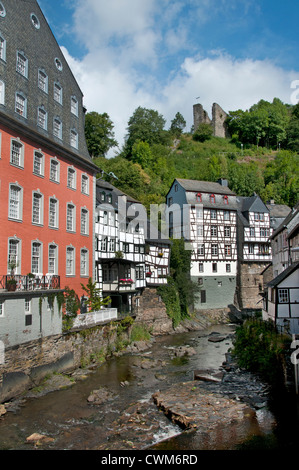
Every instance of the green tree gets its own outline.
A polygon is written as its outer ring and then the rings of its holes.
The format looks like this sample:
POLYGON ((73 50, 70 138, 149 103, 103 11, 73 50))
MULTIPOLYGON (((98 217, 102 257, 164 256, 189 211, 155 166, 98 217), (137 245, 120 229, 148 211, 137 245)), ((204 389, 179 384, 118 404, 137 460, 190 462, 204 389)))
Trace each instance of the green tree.
POLYGON ((177 138, 179 138, 181 135, 186 126, 186 122, 184 118, 181 113, 177 112, 174 119, 171 121, 170 132, 177 138))
POLYGON ((100 157, 101 156, 105 156, 110 149, 119 145, 115 139, 114 131, 113 130, 114 126, 107 113, 100 114, 96 112, 91 112, 86 114, 85 121, 85 134, 88 150, 92 158, 100 157))
POLYGON ((148 142, 138 140, 133 144, 132 151, 131 160, 132 162, 140 164, 142 168, 146 168, 150 166, 152 162, 153 158, 152 151, 151 153, 151 148, 148 142))
POLYGON ((204 142, 210 139, 212 139, 211 138, 213 134, 212 126, 209 124, 205 123, 201 123, 195 131, 193 135, 193 139, 196 141, 200 142, 204 142))
POLYGON ((110 302, 110 297, 106 297, 105 299, 102 298, 100 289, 96 287, 96 282, 94 283, 92 282, 92 278, 89 278, 88 282, 86 286, 85 285, 81 283, 81 286, 87 295, 88 301, 87 299, 87 304, 89 308, 89 311, 96 311, 100 310, 103 306, 107 306, 110 302))
POLYGON ((125 145, 124 152, 125 157, 131 158, 133 145, 137 141, 141 141, 146 142, 150 145, 157 143, 166 143, 169 138, 164 128, 166 122, 163 116, 155 110, 139 107, 138 107, 128 121, 128 132, 125 145))

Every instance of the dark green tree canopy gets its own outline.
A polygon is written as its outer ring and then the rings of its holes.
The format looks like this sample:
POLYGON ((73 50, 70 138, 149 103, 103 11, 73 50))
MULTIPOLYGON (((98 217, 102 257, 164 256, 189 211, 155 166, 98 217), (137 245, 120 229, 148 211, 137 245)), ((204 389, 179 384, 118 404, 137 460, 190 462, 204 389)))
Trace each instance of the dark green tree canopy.
POLYGON ((186 122, 184 118, 181 113, 177 112, 174 119, 171 122, 170 132, 176 137, 179 138, 181 135, 183 131, 186 126, 186 122))
POLYGON ((124 152, 126 157, 130 159, 134 143, 137 141, 147 142, 149 145, 161 143, 165 143, 167 133, 164 129, 166 121, 163 116, 153 109, 138 107, 128 122, 128 132, 124 152))
POLYGON ((117 146, 118 144, 115 138, 113 130, 114 126, 107 113, 100 114, 96 112, 91 112, 86 114, 85 123, 85 134, 88 150, 92 158, 96 158, 101 156, 105 156, 110 149, 117 146))

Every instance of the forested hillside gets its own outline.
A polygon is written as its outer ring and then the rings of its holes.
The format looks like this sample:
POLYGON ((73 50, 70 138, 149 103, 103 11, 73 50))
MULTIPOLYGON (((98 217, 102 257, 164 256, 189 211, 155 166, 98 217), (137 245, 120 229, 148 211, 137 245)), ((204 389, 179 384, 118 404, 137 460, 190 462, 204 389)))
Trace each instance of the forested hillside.
MULTIPOLYGON (((127 142, 116 157, 108 159, 104 156, 94 158, 94 162, 104 171, 103 177, 113 184, 137 199, 148 208, 150 204, 165 202, 165 197, 174 179, 181 178, 216 181, 220 178, 228 179, 229 187, 239 195, 247 196, 257 192, 265 202, 273 198, 277 204, 286 204, 292 207, 297 203, 299 191, 299 106, 285 105, 276 99, 271 103, 262 101, 247 111, 240 110, 229 114, 227 124, 232 138, 226 139, 213 137, 209 128, 202 126, 194 132, 184 133, 185 125, 184 117, 177 113, 169 130, 165 130, 165 119, 156 111, 138 107, 128 123, 127 142), (107 176, 112 172, 118 179, 107 176)), ((114 138, 111 121, 109 121, 109 140, 114 138)), ((101 154, 93 145, 92 155, 101 154)), ((96 130, 95 124, 92 131, 96 130)))

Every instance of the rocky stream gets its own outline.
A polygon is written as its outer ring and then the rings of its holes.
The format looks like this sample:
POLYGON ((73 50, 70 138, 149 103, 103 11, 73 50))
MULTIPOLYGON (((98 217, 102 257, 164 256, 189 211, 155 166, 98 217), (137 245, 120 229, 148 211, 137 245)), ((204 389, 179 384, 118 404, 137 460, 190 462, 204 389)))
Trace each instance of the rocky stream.
POLYGON ((269 391, 268 386, 251 374, 239 369, 233 361, 229 352, 234 332, 234 325, 218 325, 203 330, 158 337, 149 343, 135 343, 126 352, 109 360, 100 366, 77 370, 68 375, 54 375, 41 386, 18 399, 2 405, 2 415, 0 419, 0 450, 40 449, 45 450, 143 450, 149 449, 166 450, 231 450, 249 448, 258 442, 260 446, 277 447, 277 418, 268 407, 269 391))

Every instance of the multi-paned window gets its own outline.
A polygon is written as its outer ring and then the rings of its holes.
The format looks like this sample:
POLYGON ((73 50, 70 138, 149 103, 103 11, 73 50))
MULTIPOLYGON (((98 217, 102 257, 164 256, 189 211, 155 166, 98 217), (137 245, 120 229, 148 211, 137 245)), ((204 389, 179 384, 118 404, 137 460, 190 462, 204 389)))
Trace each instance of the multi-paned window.
POLYGON ((39 70, 38 73, 38 87, 43 91, 46 93, 48 93, 48 78, 45 72, 41 70, 39 70))
POLYGON ((231 245, 225 245, 225 256, 231 256, 231 245))
POLYGON ((54 100, 60 104, 62 104, 62 88, 58 83, 54 83, 54 100))
POLYGON ((51 159, 50 166, 50 180, 57 183, 59 182, 59 163, 57 160, 53 159, 51 159))
POLYGON ((211 237, 217 237, 218 232, 217 227, 218 226, 211 226, 211 237))
POLYGON ((78 149, 78 134, 76 130, 74 129, 72 129, 70 133, 70 144, 73 148, 78 149))
POLYGON ((88 227, 88 210, 84 208, 85 209, 81 209, 81 234, 86 235, 88 235, 89 232, 88 227))
POLYGON ((75 207, 73 204, 69 203, 68 205, 67 203, 67 231, 75 232, 75 207))
POLYGON ((15 100, 15 112, 19 115, 25 118, 26 118, 27 114, 27 100, 24 95, 20 93, 16 93, 15 100))
POLYGON ((67 247, 66 256, 66 274, 69 275, 74 275, 75 273, 75 251, 74 247, 67 247))
POLYGON ((57 116, 53 121, 53 135, 58 138, 61 139, 62 139, 62 122, 57 116))
POLYGON ((218 254, 218 244, 212 244, 211 247, 211 252, 212 256, 217 256, 218 254))
POLYGON ((6 61, 6 40, 4 39, 2 35, 0 35, 0 59, 3 59, 1 60, 6 61))
POLYGON ((41 193, 37 192, 34 192, 33 195, 32 215, 32 222, 35 224, 42 224, 42 219, 43 209, 42 205, 43 201, 43 197, 41 193))
POLYGON ((20 263, 20 241, 16 239, 10 239, 8 245, 8 267, 7 272, 10 274, 13 268, 15 274, 17 274, 20 263))
POLYGON ((23 158, 24 150, 23 145, 21 142, 14 140, 12 140, 11 145, 11 157, 10 162, 14 165, 21 167, 23 167, 23 158))
POLYGON ((75 96, 72 96, 71 99, 71 113, 75 115, 76 116, 78 116, 78 101, 75 96))
POLYGON ((281 303, 289 303, 289 290, 287 289, 278 289, 278 302, 281 303))
POLYGON ((87 175, 82 175, 81 180, 81 191, 83 194, 88 195, 89 193, 89 179, 87 175))
POLYGON ((5 84, 1 79, 0 82, 0 104, 5 105, 5 84))
POLYGON ((35 151, 34 154, 33 167, 33 171, 35 175, 42 176, 44 175, 44 158, 43 154, 37 151, 35 151))
POLYGON ((68 168, 67 183, 68 188, 72 189, 76 189, 76 171, 72 168, 68 168))
POLYGON ((57 274, 58 271, 57 266, 57 262, 58 258, 57 253, 58 250, 56 245, 52 244, 50 246, 49 244, 48 261, 48 270, 49 274, 53 274, 53 275, 57 274))
POLYGON ((80 258, 80 275, 83 276, 88 276, 88 250, 84 248, 85 249, 81 249, 80 258))
POLYGON ((230 238, 231 234, 231 227, 227 226, 225 226, 224 229, 224 235, 226 238, 230 238))
POLYGON ((46 110, 42 107, 39 107, 38 109, 38 113, 37 122, 38 126, 45 130, 47 129, 47 114, 46 110))
POLYGON ((21 220, 22 218, 22 188, 19 186, 12 184, 10 185, 9 200, 9 218, 17 220, 21 220))
POLYGON ((28 78, 28 60, 24 54, 20 52, 17 52, 17 57, 16 68, 17 72, 24 76, 24 77, 28 78))
POLYGON ((41 244, 40 242, 35 242, 33 243, 32 244, 32 250, 31 267, 31 271, 33 274, 37 274, 42 272, 41 267, 41 263, 42 257, 41 259, 42 252, 41 254, 42 249, 41 244))
POLYGON ((58 203, 57 199, 53 198, 50 198, 49 205, 49 227, 54 228, 58 228, 58 203))

